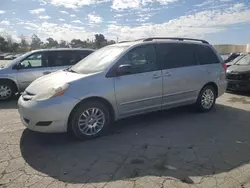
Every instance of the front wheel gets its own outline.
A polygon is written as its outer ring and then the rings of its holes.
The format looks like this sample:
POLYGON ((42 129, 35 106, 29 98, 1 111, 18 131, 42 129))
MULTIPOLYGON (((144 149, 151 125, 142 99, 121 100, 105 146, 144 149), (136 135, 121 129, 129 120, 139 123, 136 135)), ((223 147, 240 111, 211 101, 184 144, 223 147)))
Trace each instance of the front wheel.
POLYGON ((89 101, 84 103, 80 104, 74 112, 71 119, 70 125, 72 132, 76 138, 83 140, 92 139, 98 137, 102 135, 108 130, 110 123, 110 114, 106 106, 99 102, 91 101, 89 101))
POLYGON ((0 101, 6 101, 11 99, 15 94, 15 90, 13 84, 12 84, 8 82, 0 82, 0 101))
POLYGON ((216 94, 215 89, 214 87, 209 85, 210 86, 205 86, 201 91, 199 95, 197 100, 196 105, 199 111, 203 112, 207 112, 211 110, 212 110, 213 106, 214 107, 216 99, 216 94))

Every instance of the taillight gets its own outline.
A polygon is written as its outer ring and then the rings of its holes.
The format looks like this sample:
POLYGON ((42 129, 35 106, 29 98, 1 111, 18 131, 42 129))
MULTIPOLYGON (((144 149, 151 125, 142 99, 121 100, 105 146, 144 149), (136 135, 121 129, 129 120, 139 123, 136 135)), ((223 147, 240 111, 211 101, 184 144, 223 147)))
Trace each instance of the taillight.
POLYGON ((227 67, 226 63, 222 63, 222 66, 226 72, 227 69, 227 67))

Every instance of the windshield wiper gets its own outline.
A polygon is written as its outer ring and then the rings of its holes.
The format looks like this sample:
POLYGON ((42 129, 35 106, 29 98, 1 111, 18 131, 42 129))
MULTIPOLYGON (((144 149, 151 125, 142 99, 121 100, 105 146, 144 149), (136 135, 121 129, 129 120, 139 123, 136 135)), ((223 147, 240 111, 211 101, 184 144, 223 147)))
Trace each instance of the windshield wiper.
POLYGON ((68 68, 63 71, 65 71, 75 73, 79 73, 75 71, 76 70, 71 69, 71 67, 68 68))

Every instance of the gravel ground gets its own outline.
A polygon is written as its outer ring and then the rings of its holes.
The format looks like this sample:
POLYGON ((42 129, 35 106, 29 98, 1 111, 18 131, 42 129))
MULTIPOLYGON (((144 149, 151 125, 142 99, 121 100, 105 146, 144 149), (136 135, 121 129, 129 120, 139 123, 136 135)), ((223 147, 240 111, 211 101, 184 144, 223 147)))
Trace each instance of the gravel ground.
POLYGON ((244 95, 226 94, 219 98, 215 109, 209 113, 203 114, 197 113, 190 107, 186 107, 139 116, 120 121, 115 124, 113 131, 109 135, 93 140, 82 142, 74 141, 68 138, 67 134, 41 134, 29 131, 21 124, 17 110, 16 100, 0 104, 0 187, 5 187, 65 188, 104 188, 169 188, 180 187, 189 188, 214 187, 227 188, 234 187, 245 188, 250 187, 250 113, 250 97, 244 95))

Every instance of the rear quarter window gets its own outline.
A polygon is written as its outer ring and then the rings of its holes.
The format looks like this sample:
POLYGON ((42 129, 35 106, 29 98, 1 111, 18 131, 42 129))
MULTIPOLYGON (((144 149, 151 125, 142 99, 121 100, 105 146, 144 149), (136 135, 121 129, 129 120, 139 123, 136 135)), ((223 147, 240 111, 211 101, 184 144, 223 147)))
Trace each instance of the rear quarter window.
POLYGON ((218 57, 212 48, 208 46, 202 45, 197 45, 196 48, 196 53, 199 63, 199 64, 204 65, 209 64, 213 64, 220 63, 220 61, 218 57))

